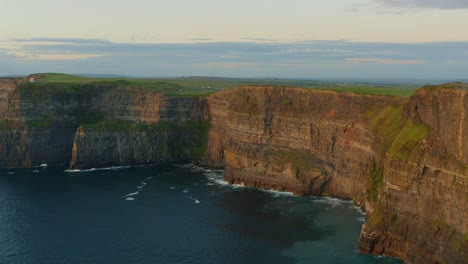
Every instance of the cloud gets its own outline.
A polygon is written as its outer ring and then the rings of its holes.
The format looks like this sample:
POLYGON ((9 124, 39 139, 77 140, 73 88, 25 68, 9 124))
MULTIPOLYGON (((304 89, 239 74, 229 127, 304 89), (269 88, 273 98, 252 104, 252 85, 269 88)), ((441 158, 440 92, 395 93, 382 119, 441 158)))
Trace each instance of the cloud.
POLYGON ((31 60, 78 60, 94 58, 103 56, 102 55, 92 54, 36 54, 32 56, 30 55, 23 56, 22 59, 31 60))
POLYGON ((26 43, 32 43, 36 42, 43 43, 59 43, 78 44, 107 44, 111 43, 110 41, 102 39, 91 39, 69 38, 35 38, 23 39, 19 38, 21 39, 10 39, 9 42, 26 43))
POLYGON ((320 77, 339 76, 384 76, 423 75, 464 76, 468 70, 468 42, 406 43, 390 43, 356 42, 344 40, 314 40, 288 43, 247 41, 231 42, 156 43, 124 43, 98 39, 77 39, 36 38, 32 39, 18 39, 0 42, 0 75, 51 71, 56 72, 78 73, 89 72, 108 73, 141 76, 188 76, 193 75, 239 77, 265 76, 274 77, 305 77, 316 76, 320 77), (391 71, 388 70, 388 65, 397 65, 391 71))
POLYGON ((213 39, 209 38, 192 38, 187 40, 194 41, 213 41, 213 39))
POLYGON ((244 40, 258 42, 256 41, 261 42, 273 42, 278 41, 278 39, 274 39, 262 38, 248 37, 244 37, 246 38, 241 38, 241 40, 244 40))
POLYGON ((468 9, 468 0, 373 0, 377 3, 385 6, 397 8, 420 8, 441 9, 468 9))
POLYGON ((348 58, 344 60, 346 63, 355 64, 364 64, 362 63, 371 64, 423 64, 428 62, 424 60, 400 60, 392 59, 372 58, 348 58))
POLYGON ((203 63, 199 64, 200 67, 215 68, 221 67, 225 68, 229 68, 248 67, 254 66, 257 64, 250 62, 206 62, 208 63, 203 63))

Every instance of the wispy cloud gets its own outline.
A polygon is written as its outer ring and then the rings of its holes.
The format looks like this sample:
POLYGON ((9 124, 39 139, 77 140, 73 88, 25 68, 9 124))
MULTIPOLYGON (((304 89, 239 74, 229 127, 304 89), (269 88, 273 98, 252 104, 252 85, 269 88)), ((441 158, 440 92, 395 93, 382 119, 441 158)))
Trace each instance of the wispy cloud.
POLYGON ((108 40, 100 39, 90 39, 70 38, 27 38, 23 39, 12 39, 8 40, 9 42, 26 43, 35 43, 39 42, 46 43, 58 43, 79 44, 107 44, 112 43, 108 40))
POLYGON ((199 64, 200 67, 215 68, 219 67, 228 68, 248 67, 249 67, 257 65, 256 64, 252 62, 206 62, 208 63, 203 63, 199 64))
POLYGON ((80 60, 94 58, 100 57, 103 55, 91 54, 36 54, 32 56, 23 56, 22 59, 29 60, 43 60, 47 61, 62 60, 80 60))
POLYGON ((468 9, 468 1, 464 0, 373 0, 378 4, 390 7, 401 8, 421 8, 442 9, 468 9))
POLYGON ((424 60, 400 60, 392 59, 372 58, 348 58, 344 60, 346 63, 355 64, 406 64, 423 64, 428 62, 424 60))
POLYGON ((207 38, 192 38, 187 40, 194 41, 212 41, 215 39, 207 38))
POLYGON ((274 42, 279 40, 275 39, 261 38, 249 37, 243 37, 245 38, 241 38, 241 40, 253 41, 258 42, 274 42))

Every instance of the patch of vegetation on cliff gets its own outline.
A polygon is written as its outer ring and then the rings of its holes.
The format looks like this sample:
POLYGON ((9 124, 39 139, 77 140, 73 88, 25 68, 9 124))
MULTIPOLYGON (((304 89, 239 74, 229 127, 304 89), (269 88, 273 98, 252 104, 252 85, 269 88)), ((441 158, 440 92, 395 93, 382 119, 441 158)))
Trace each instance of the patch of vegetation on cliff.
POLYGON ((371 229, 377 229, 378 226, 382 224, 386 214, 385 210, 381 205, 377 204, 377 206, 370 215, 369 214, 366 220, 366 226, 371 229))
POLYGON ((192 121, 180 123, 177 124, 165 121, 161 121, 151 124, 138 123, 116 119, 112 120, 107 120, 94 124, 83 125, 83 129, 86 131, 113 133, 144 133, 150 136, 160 136, 167 141, 167 137, 170 135, 177 141, 175 145, 164 146, 169 149, 165 152, 173 153, 174 156, 179 156, 181 152, 184 156, 191 157, 194 159, 201 159, 206 152, 208 144, 208 137, 210 126, 210 121, 192 121))
POLYGON ((230 99, 229 109, 228 110, 230 111, 252 115, 257 115, 261 113, 259 106, 258 99, 249 95, 250 94, 239 95, 237 94, 233 94, 230 99))
POLYGON ((174 129, 174 125, 168 122, 162 121, 154 124, 148 125, 149 124, 131 122, 126 120, 114 119, 106 120, 92 124, 87 124, 83 125, 84 129, 99 132, 168 132, 174 129))
POLYGON ((416 122, 412 120, 408 120, 393 142, 388 153, 389 153, 390 157, 402 160, 407 160, 420 152, 418 145, 420 141, 424 139, 430 131, 430 128, 426 125, 416 122))
POLYGON ((40 119, 27 121, 27 124, 32 128, 36 128, 40 129, 49 128, 54 122, 53 118, 49 116, 44 116, 40 119))
POLYGON ((372 129, 375 132, 378 139, 381 151, 384 152, 390 148, 393 141, 398 134, 402 126, 403 118, 403 106, 389 105, 381 110, 378 108, 373 108, 367 111, 366 116, 369 118, 372 129))
POLYGON ((387 153, 390 157, 401 160, 407 160, 420 152, 418 146, 421 140, 425 138, 430 131, 428 126, 417 120, 403 120, 403 106, 390 105, 380 110, 377 108, 373 108, 367 111, 366 115, 369 120, 372 130, 376 133, 379 148, 382 154, 387 153))
POLYGON ((383 174, 383 167, 380 165, 374 160, 373 160, 370 166, 369 171, 369 175, 367 179, 366 197, 369 201, 373 202, 377 202, 380 193, 384 185, 383 174))
POLYGON ((296 151, 291 151, 279 150, 272 153, 271 154, 272 157, 278 159, 279 163, 280 164, 284 164, 291 163, 293 168, 296 175, 297 176, 300 174, 301 170, 312 167, 314 163, 310 161, 317 159, 311 154, 306 152, 296 151))
POLYGON ((87 77, 55 73, 39 74, 42 78, 41 80, 34 83, 27 83, 28 85, 35 86, 40 86, 44 87, 49 86, 54 86, 54 89, 68 90, 72 87, 77 87, 90 86, 96 89, 103 87, 109 88, 130 87, 157 92, 169 96, 199 97, 203 96, 207 96, 217 90, 221 90, 221 88, 216 88, 206 84, 200 83, 200 86, 196 85, 191 85, 185 81, 180 81, 176 78, 172 79, 160 79, 138 78, 125 78, 121 77, 111 78, 101 78, 87 77))
POLYGON ((467 173, 468 171, 468 164, 466 164, 459 160, 451 153, 446 150, 443 151, 441 155, 440 153, 439 159, 442 164, 448 167, 453 167, 457 168, 461 171, 465 173, 467 173))
POLYGON ((283 103, 285 106, 292 107, 293 105, 293 100, 291 99, 286 98, 288 99, 284 99, 283 103))
POLYGON ((331 90, 341 92, 350 92, 362 94, 384 95, 393 96, 408 97, 412 96, 417 89, 416 87, 401 87, 397 86, 393 87, 387 86, 365 85, 343 85, 341 86, 336 86, 326 87, 326 90, 331 90))
POLYGON ((78 93, 81 91, 82 85, 73 83, 24 83, 19 86, 19 91, 22 96, 26 96, 39 97, 46 95, 51 92, 72 93, 78 93))
POLYGON ((439 219, 436 219, 432 220, 432 226, 431 228, 436 232, 439 237, 444 236, 446 236, 450 246, 452 250, 453 250, 458 253, 460 252, 462 247, 468 247, 468 234, 460 234, 460 232, 457 232, 456 229, 443 221, 439 219))
POLYGON ((17 121, 6 119, 2 120, 0 120, 0 129, 12 130, 11 129, 19 122, 17 121))
POLYGON ((421 90, 424 90, 434 93, 441 90, 454 89, 468 89, 468 84, 466 84, 459 82, 454 82, 450 83, 447 83, 439 85, 427 85, 422 87, 421 90))

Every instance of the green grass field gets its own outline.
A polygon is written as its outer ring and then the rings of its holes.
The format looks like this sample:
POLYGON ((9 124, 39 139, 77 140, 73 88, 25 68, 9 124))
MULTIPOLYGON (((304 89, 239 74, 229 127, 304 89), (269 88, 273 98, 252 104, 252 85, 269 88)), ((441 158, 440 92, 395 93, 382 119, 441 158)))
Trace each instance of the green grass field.
POLYGON ((366 84, 344 83, 336 83, 308 80, 280 79, 260 79, 238 78, 198 77, 160 78, 149 79, 125 78, 98 78, 86 77, 57 73, 45 73, 39 75, 37 82, 41 83, 43 82, 61 84, 56 87, 63 87, 74 84, 84 84, 100 82, 113 83, 120 85, 140 88, 159 92, 169 96, 205 96, 217 91, 237 87, 243 85, 259 85, 288 86, 299 87, 311 89, 331 90, 345 92, 352 92, 366 94, 393 95, 404 97, 410 97, 418 87, 409 85, 366 84))

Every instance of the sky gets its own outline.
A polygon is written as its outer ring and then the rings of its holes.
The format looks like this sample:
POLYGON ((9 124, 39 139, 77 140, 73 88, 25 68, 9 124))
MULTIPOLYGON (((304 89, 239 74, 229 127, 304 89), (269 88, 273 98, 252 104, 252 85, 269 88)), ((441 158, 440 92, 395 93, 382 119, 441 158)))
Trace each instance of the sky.
POLYGON ((119 74, 135 76, 212 76, 235 77, 323 78, 436 78, 447 79, 468 78, 468 0, 462 0, 275 0, 135 0, 131 1, 125 0, 0 0, 0 75, 25 74, 41 72, 59 72, 79 74, 119 74))

